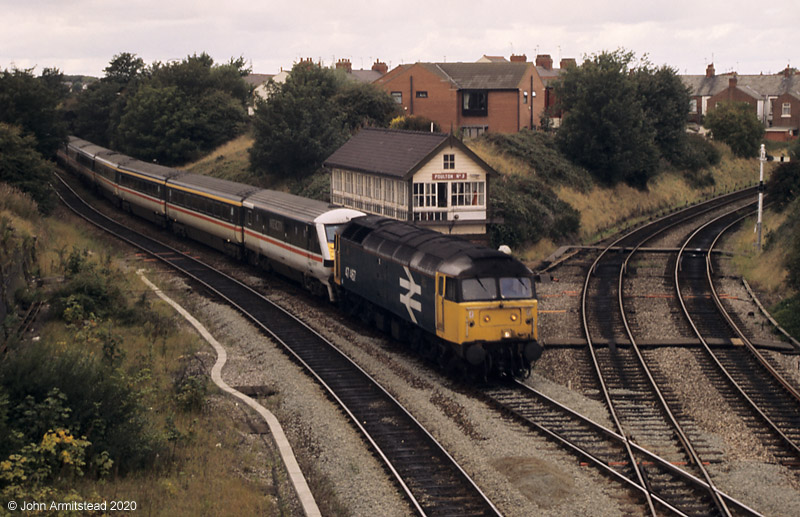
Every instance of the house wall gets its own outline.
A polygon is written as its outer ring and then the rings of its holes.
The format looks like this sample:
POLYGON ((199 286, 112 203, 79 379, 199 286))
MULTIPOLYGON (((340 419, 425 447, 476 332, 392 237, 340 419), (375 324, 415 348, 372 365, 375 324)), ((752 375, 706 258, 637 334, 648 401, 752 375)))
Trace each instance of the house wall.
POLYGON ((402 96, 402 106, 404 114, 424 116, 438 123, 444 132, 455 131, 461 128, 487 128, 490 132, 513 133, 525 128, 538 126, 545 101, 544 96, 544 86, 532 63, 520 82, 517 90, 488 90, 487 116, 479 117, 462 115, 463 93, 457 90, 453 84, 428 70, 423 66, 417 64, 406 67, 398 67, 373 83, 384 89, 387 93, 400 92, 402 96), (524 102, 524 92, 528 92, 528 104, 524 102), (418 92, 425 92, 426 97, 418 97, 418 92), (532 96, 532 91, 536 91, 536 96, 532 96))
POLYGON ((709 98, 708 103, 708 109, 710 110, 715 108, 718 103, 733 102, 745 102, 751 105, 753 113, 757 115, 758 105, 757 106, 758 100, 736 88, 735 86, 729 86, 728 88, 709 98))
POLYGON ((800 100, 793 96, 787 93, 779 96, 772 101, 772 127, 789 127, 796 128, 800 127, 800 100), (783 115, 783 107, 784 103, 789 103, 790 107, 790 113, 788 117, 783 115))

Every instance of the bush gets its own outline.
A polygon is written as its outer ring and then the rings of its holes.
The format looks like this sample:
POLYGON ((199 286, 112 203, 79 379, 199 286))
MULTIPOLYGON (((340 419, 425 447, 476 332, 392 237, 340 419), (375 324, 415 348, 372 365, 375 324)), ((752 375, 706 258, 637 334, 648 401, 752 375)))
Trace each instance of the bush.
POLYGON ((771 309, 771 313, 778 323, 791 335, 797 339, 800 339, 800 294, 784 299, 771 309))
POLYGON ((90 465, 107 465, 109 458, 121 472, 140 467, 153 460, 159 447, 158 441, 145 432, 145 410, 140 404, 138 394, 125 374, 110 367, 79 343, 75 346, 66 348, 41 341, 11 353, 0 367, 0 390, 6 394, 5 412, 0 412, 5 421, 1 424, 11 430, 12 439, 0 441, 0 457, 5 458, 31 443, 39 443, 49 430, 63 429, 90 442, 86 449, 86 458, 90 465))
POLYGON ((712 133, 714 139, 728 144, 735 156, 745 158, 757 156, 760 142, 764 134, 764 129, 750 104, 743 102, 730 102, 717 105, 714 109, 709 111, 705 118, 704 124, 712 133))
POLYGON ((486 133, 481 138, 492 145, 496 150, 503 154, 520 160, 531 165, 540 179, 550 185, 557 184, 564 185, 583 192, 588 191, 592 185, 591 177, 585 169, 576 166, 568 160, 558 151, 552 134, 524 129, 516 134, 486 133))
POLYGON ((721 156, 720 151, 709 141, 705 137, 695 134, 687 134, 681 151, 673 162, 673 166, 692 172, 696 172, 714 165, 720 164, 721 156))
POLYGON ((504 223, 491 225, 489 231, 491 243, 495 247, 503 244, 514 247, 527 243, 535 243, 545 236, 557 241, 577 232, 580 225, 580 215, 572 206, 558 198, 553 191, 542 182, 531 177, 507 175, 492 183, 491 195, 496 214, 504 218, 504 223))
POLYGON ((776 204, 781 209, 795 199, 800 193, 800 162, 794 161, 795 162, 783 163, 774 170, 766 185, 766 190, 770 200, 776 204))
POLYGON ((410 115, 408 116, 399 116, 391 120, 389 127, 390 129, 405 130, 431 132, 431 124, 433 124, 433 132, 442 132, 440 125, 436 122, 426 117, 418 115, 410 115))

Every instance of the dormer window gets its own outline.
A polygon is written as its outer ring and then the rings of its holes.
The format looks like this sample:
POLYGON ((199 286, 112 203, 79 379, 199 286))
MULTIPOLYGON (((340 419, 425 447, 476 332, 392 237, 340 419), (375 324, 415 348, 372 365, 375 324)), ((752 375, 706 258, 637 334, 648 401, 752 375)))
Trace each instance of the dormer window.
POLYGON ((443 157, 443 169, 446 170, 451 170, 455 169, 455 155, 453 154, 444 154, 443 157))

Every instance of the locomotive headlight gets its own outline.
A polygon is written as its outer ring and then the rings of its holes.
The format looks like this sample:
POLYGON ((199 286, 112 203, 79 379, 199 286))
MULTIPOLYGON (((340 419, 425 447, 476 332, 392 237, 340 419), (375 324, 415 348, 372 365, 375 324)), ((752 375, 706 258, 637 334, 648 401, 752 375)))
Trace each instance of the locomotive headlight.
POLYGON ((485 315, 483 319, 483 320, 485 323, 489 323, 490 321, 490 317, 489 315, 485 315))
POLYGON ((518 318, 517 314, 511 314, 510 319, 515 322, 518 318))
POLYGON ((509 330, 504 330, 502 336, 505 339, 511 338, 512 336, 512 332, 509 330))

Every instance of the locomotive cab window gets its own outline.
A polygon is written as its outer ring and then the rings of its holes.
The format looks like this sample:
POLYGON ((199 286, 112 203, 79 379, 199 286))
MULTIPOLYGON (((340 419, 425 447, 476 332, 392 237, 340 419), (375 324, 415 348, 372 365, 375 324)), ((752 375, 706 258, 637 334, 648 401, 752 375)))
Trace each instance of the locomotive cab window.
POLYGON ((531 279, 527 277, 505 277, 499 279, 501 299, 516 299, 533 298, 533 293, 531 283, 531 279))
POLYGON ((481 278, 471 278, 462 280, 461 284, 462 296, 463 301, 481 301, 497 299, 497 283, 495 278, 487 277, 481 278))

